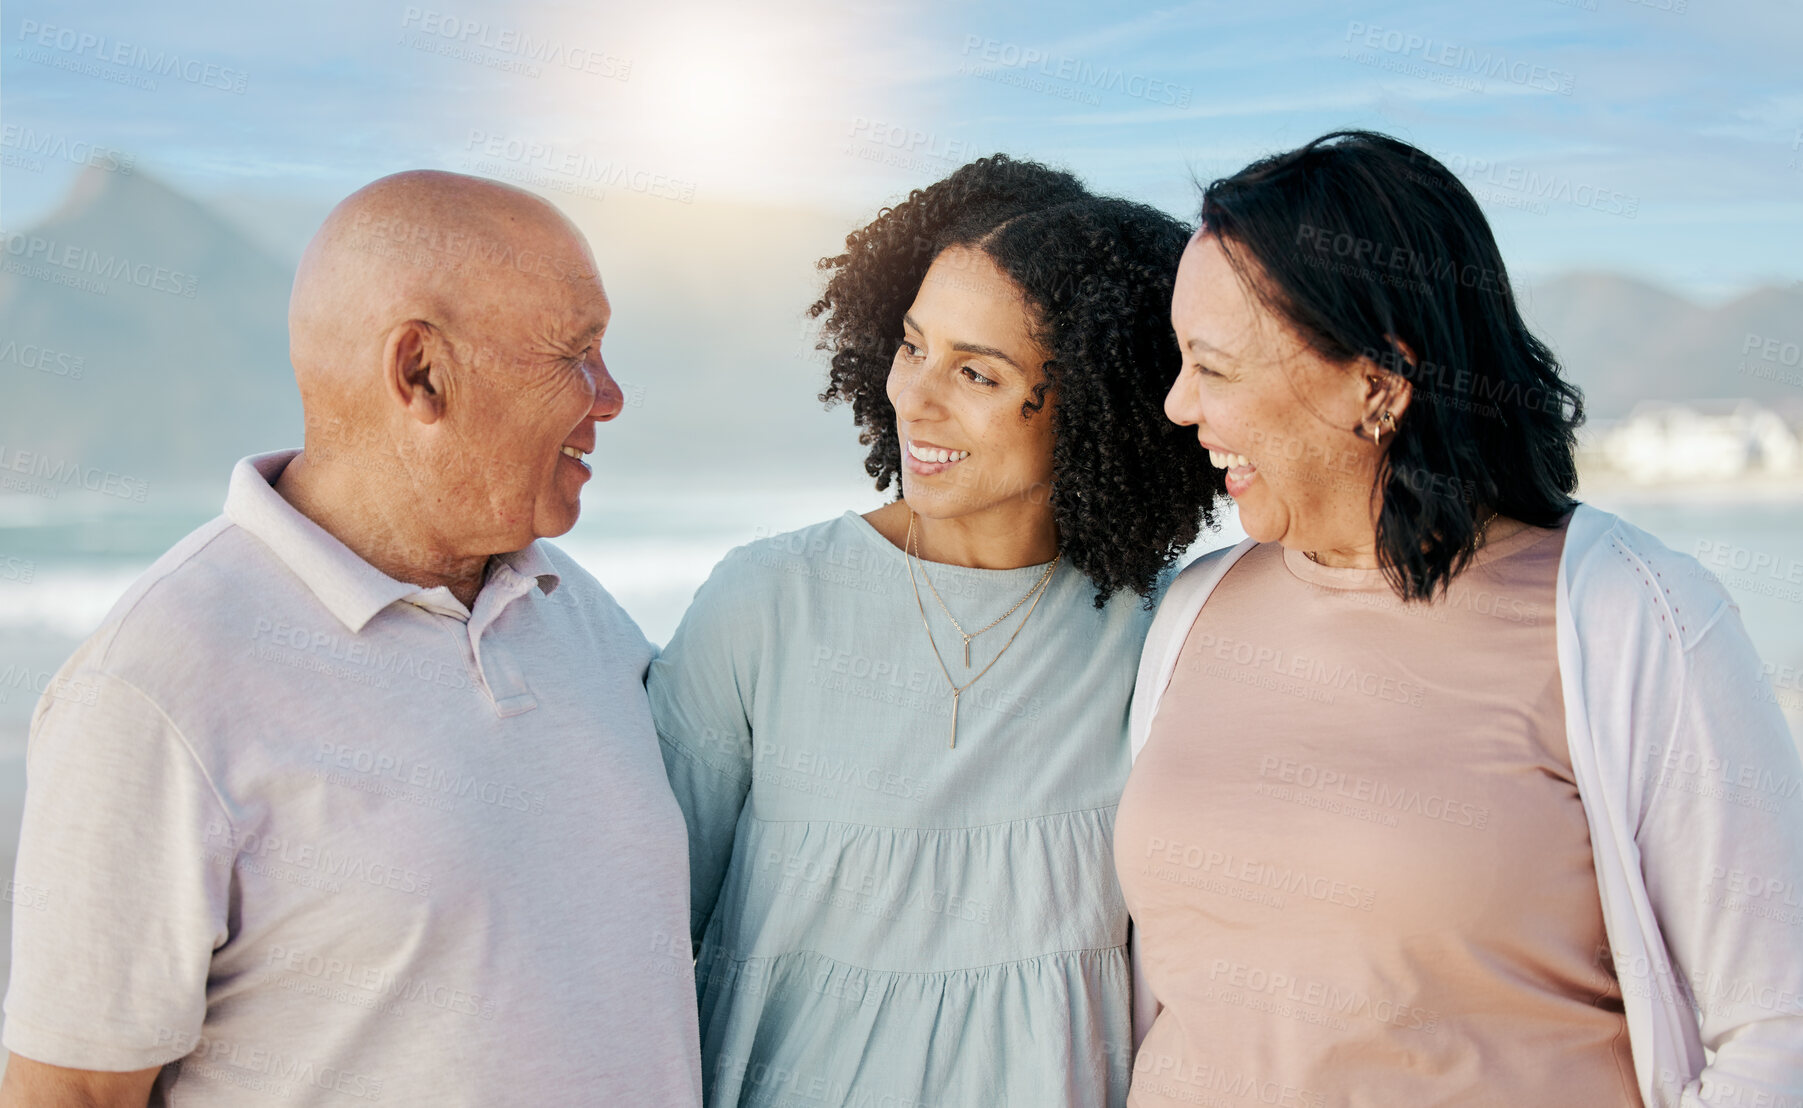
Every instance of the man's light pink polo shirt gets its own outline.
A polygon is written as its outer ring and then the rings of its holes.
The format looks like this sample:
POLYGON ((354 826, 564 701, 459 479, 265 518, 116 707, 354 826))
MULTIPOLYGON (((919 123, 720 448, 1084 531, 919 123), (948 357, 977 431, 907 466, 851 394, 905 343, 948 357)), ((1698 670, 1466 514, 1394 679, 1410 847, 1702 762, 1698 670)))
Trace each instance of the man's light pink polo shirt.
POLYGON ((271 486, 294 452, 245 459, 234 470, 224 513, 159 559, 64 667, 34 716, 15 893, 13 973, 5 1003, 7 1049, 58 1066, 124 1071, 166 1064, 151 1103, 240 1106, 282 1103, 698 1105, 700 1092, 695 1001, 689 952, 685 826, 666 781, 642 682, 654 650, 603 587, 547 542, 494 558, 472 611, 442 588, 424 589, 387 577, 290 506, 271 486))

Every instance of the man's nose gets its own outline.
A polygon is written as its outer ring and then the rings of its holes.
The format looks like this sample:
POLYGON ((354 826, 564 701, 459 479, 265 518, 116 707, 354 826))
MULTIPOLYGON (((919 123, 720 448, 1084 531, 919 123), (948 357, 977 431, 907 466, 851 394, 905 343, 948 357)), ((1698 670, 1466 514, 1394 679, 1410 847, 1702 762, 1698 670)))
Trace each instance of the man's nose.
POLYGON ((590 414, 593 419, 598 422, 610 421, 619 415, 624 406, 623 390, 611 375, 604 361, 600 361, 595 380, 595 395, 590 414))

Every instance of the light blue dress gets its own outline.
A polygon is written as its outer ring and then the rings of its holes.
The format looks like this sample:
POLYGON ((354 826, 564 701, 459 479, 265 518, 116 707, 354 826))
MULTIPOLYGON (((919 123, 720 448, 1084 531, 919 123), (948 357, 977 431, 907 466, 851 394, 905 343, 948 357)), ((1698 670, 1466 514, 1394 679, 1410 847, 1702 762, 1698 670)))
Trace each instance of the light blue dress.
MULTIPOLYGON (((896 1108, 1123 1106, 1131 1067, 1127 913, 1112 865, 1115 807, 1129 768, 1125 720, 1149 615, 1128 592, 1095 609, 1093 584, 1062 562, 1031 620, 999 662, 961 697, 956 747, 949 749, 951 695, 924 632, 903 554, 855 512, 733 550, 712 573, 647 678, 654 716, 672 786, 688 821, 705 1096, 708 1106, 878 1105, 896 1108)), ((926 563, 934 585, 965 628, 980 628, 1005 612, 1040 578, 1044 566, 995 571, 926 563)), ((962 643, 922 580, 919 591, 945 664, 961 685, 997 655, 1027 607, 975 639, 966 670, 962 643)))

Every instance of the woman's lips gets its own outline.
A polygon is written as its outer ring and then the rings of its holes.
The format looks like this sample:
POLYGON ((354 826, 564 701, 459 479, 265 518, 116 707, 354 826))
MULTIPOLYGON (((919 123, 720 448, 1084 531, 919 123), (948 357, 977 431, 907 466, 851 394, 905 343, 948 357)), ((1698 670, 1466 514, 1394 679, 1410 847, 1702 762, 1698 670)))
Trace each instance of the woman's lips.
POLYGON ((916 442, 909 439, 904 445, 904 464, 907 472, 922 476, 937 475, 957 465, 970 456, 970 452, 941 447, 934 444, 916 442))
POLYGON ((1256 478, 1258 471, 1256 465, 1243 455, 1233 453, 1209 447, 1208 452, 1211 464, 1218 469, 1226 470, 1225 481, 1227 492, 1236 499, 1250 487, 1256 478))

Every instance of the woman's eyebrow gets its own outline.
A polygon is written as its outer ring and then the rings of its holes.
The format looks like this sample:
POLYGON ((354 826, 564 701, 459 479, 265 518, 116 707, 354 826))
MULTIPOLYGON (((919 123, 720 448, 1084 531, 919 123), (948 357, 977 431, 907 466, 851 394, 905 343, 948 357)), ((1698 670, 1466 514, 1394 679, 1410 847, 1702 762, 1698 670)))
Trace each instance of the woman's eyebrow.
POLYGON ((1183 346, 1193 353, 1207 353, 1219 359, 1229 361, 1235 360, 1232 354, 1208 343, 1199 337, 1191 337, 1183 346))
POLYGON ((1008 355, 999 349, 978 344, 964 343, 953 343, 953 350, 960 352, 976 354, 997 359, 1018 370, 1020 366, 1008 355))
MULTIPOLYGON (((976 343, 953 343, 952 348, 955 352, 975 354, 997 359, 1018 370, 1022 368, 1011 356, 996 348, 976 343)), ((917 332, 923 332, 917 321, 909 314, 904 314, 903 320, 904 326, 917 332)))

